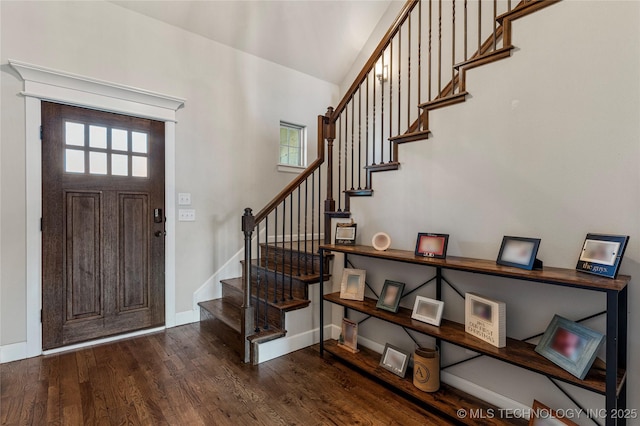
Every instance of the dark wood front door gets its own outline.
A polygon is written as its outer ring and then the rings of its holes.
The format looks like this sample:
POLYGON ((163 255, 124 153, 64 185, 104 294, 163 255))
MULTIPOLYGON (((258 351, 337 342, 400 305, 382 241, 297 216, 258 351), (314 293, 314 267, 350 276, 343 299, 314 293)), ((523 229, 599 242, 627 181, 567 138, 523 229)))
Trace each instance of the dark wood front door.
POLYGON ((43 244, 43 302, 43 349, 49 349, 102 337, 164 325, 164 279, 164 123, 150 120, 51 103, 42 102, 43 138, 42 142, 43 244))

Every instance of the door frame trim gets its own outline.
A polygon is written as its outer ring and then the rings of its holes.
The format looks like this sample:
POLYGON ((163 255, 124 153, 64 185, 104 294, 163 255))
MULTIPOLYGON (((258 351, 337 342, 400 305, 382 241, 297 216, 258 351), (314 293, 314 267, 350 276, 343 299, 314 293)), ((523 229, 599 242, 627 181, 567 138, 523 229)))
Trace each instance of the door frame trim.
POLYGON ((9 63, 24 81, 24 89, 21 93, 25 98, 26 188, 26 357, 42 355, 42 327, 40 315, 42 304, 42 237, 40 227, 40 219, 42 215, 42 162, 40 132, 41 120, 41 101, 48 101, 151 119, 165 122, 165 207, 166 215, 165 266, 165 328, 176 326, 175 290, 176 236, 176 209, 174 201, 176 197, 175 147, 176 111, 184 106, 184 99, 82 76, 9 59, 9 63))

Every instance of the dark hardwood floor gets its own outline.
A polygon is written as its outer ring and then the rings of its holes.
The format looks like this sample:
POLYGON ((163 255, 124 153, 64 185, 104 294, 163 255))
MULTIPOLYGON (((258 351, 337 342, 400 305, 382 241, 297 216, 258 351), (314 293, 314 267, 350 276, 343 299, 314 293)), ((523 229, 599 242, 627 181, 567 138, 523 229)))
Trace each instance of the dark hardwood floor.
POLYGON ((70 352, 0 365, 0 419, 2 425, 139 425, 328 425, 446 425, 450 423, 397 396, 390 391, 338 362, 328 355, 323 359, 318 356, 317 349, 307 348, 257 366, 240 364, 233 352, 208 331, 209 324, 197 323, 170 329, 164 332, 70 352))

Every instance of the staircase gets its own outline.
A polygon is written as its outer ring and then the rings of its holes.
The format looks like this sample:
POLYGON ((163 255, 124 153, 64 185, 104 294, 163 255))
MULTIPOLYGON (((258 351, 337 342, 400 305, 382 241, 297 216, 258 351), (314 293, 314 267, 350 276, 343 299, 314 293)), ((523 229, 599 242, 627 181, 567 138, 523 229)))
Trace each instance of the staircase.
MULTIPOLYGON (((285 313, 308 307, 310 303, 309 296, 309 285, 319 283, 320 256, 312 251, 312 245, 316 251, 321 241, 285 241, 278 243, 260 243, 260 258, 250 262, 251 278, 251 304, 254 308, 256 318, 260 317, 261 327, 257 327, 246 337, 250 362, 257 364, 259 345, 286 335, 285 313)), ((246 276, 221 280, 222 298, 199 303, 201 322, 210 322, 220 338, 237 353, 239 357, 244 358, 245 349, 242 323, 243 317, 244 285, 246 276)), ((328 259, 324 268, 328 271, 328 259)), ((246 270, 245 261, 242 269, 246 270)))
POLYGON ((516 4, 509 0, 408 0, 383 38, 336 108, 329 108, 317 121, 318 158, 256 215, 247 207, 242 218, 245 247, 242 277, 222 281, 223 298, 200 303, 203 321, 215 321, 220 335, 235 348, 245 362, 256 362, 260 344, 286 335, 285 313, 308 307, 308 286, 320 281, 318 250, 320 244, 332 242, 332 219, 351 217, 351 197, 373 196, 373 174, 396 170, 400 168, 399 145, 428 139, 431 134, 428 117, 433 111, 465 102, 469 94, 466 77, 469 70, 510 57, 514 47, 512 43, 512 22, 556 3, 561 0, 523 0, 516 4))

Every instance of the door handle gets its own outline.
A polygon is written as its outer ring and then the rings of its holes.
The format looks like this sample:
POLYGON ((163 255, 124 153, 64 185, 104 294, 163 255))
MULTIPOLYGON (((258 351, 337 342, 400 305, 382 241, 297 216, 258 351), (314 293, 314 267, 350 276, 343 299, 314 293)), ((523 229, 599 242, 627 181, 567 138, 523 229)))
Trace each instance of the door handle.
POLYGON ((157 232, 156 230, 154 234, 155 236, 156 237, 166 236, 166 231, 162 231, 158 230, 157 232))

